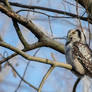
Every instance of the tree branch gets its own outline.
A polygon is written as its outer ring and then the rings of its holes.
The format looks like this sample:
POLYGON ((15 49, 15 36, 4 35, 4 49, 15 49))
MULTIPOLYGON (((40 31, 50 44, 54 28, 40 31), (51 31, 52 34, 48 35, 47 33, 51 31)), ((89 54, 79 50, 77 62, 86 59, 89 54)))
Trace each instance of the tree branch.
MULTIPOLYGON (((17 21, 12 18, 13 24, 17 33, 18 36, 20 40, 24 46, 24 48, 30 47, 29 46, 29 45, 24 38, 22 34, 18 25, 17 21)), ((5 0, 5 3, 9 10, 13 11, 11 7, 9 2, 7 1, 9 0, 5 0)))
POLYGON ((29 48, 30 45, 29 45, 23 36, 21 32, 18 24, 16 20, 13 19, 12 22, 13 20, 13 24, 15 28, 17 34, 20 40, 24 46, 24 48, 29 48))
MULTIPOLYGON (((47 8, 47 7, 41 7, 41 6, 30 6, 30 5, 24 5, 24 4, 20 4, 20 3, 9 2, 13 6, 21 7, 21 8, 28 8, 28 9, 38 9, 38 10, 44 10, 44 11, 54 12, 54 13, 63 14, 64 15, 70 16, 74 18, 80 18, 81 20, 88 21, 88 18, 87 17, 83 17, 69 12, 66 12, 61 10, 57 10, 57 9, 51 9, 51 8, 47 8)), ((90 19, 90 22, 92 24, 92 20, 90 19)), ((4 3, 4 1, 3 0, 0 1, 4 3)), ((77 1, 77 0, 76 0, 77 1)), ((78 1, 79 1, 79 0, 78 1)), ((83 0, 82 0, 83 1, 83 0)))
POLYGON ((88 14, 88 16, 92 21, 92 0, 74 0, 84 7, 88 14))
MULTIPOLYGON (((30 47, 25 49, 22 49, 22 51, 26 52, 27 51, 38 48, 43 46, 43 43, 41 42, 37 42, 35 43, 30 45, 30 47)), ((4 59, 0 61, 0 65, 1 64, 14 57, 19 54, 15 53, 11 55, 6 58, 4 58, 4 59)))
POLYGON ((21 80, 28 85, 36 90, 39 90, 31 84, 29 83, 20 76, 20 75, 12 65, 12 64, 8 62, 9 66, 13 69, 21 80))
POLYGON ((76 92, 76 90, 77 86, 81 79, 81 77, 79 77, 76 81, 74 85, 73 90, 72 92, 76 92))
POLYGON ((34 61, 47 64, 54 65, 56 67, 60 67, 65 68, 71 70, 72 68, 72 66, 71 65, 58 62, 54 62, 50 60, 42 58, 31 56, 20 50, 19 49, 12 46, 4 42, 0 42, 0 46, 7 48, 13 51, 22 56, 28 60, 34 61))
POLYGON ((53 70, 55 67, 53 66, 51 66, 48 71, 43 78, 39 86, 38 91, 39 92, 41 92, 42 87, 44 83, 53 70))
POLYGON ((14 19, 18 22, 24 26, 30 30, 28 31, 31 31, 39 40, 39 41, 43 42, 44 46, 52 48, 64 54, 64 45, 52 39, 43 33, 42 30, 41 30, 30 20, 28 20, 28 19, 21 16, 12 11, 11 11, 6 8, 4 8, 6 7, 0 4, 0 11, 7 15, 8 16, 14 19))
MULTIPOLYGON (((26 72, 30 63, 31 62, 27 62, 27 64, 24 70, 24 72, 22 78, 24 79, 26 72)), ((13 92, 17 92, 22 82, 22 79, 21 79, 19 84, 15 91, 13 92)), ((36 50, 36 51, 33 56, 37 56, 36 55, 39 51, 41 49, 36 50)))

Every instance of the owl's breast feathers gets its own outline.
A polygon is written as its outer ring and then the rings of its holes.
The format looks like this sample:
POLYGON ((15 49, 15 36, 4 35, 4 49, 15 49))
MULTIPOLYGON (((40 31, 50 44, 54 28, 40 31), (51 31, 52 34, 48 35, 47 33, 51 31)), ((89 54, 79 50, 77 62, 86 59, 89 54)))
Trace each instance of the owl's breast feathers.
MULTIPOLYGON (((79 42, 74 42, 73 45, 72 54, 73 52, 73 58, 78 59, 78 61, 82 64, 86 71, 86 74, 92 77, 92 54, 91 50, 88 46, 87 44, 83 44, 79 42)), ((76 61, 75 60, 75 62, 76 62, 76 61)))

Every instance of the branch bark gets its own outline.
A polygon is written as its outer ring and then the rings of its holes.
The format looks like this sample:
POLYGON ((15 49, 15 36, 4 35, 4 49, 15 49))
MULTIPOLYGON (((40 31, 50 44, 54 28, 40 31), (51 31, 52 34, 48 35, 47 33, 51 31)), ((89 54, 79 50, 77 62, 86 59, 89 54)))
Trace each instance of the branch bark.
POLYGON ((74 0, 77 2, 85 8, 89 16, 89 19, 90 17, 92 21, 92 0, 74 0))
POLYGON ((56 67, 60 67, 65 68, 71 70, 72 68, 72 66, 68 64, 66 64, 59 62, 54 62, 48 59, 41 58, 37 57, 31 56, 20 50, 19 49, 12 46, 4 42, 0 42, 0 46, 7 48, 15 52, 25 58, 25 59, 38 62, 52 65, 56 67))
POLYGON ((0 11, 6 15, 14 19, 22 25, 29 29, 29 31, 30 31, 38 38, 40 42, 43 42, 44 46, 52 48, 64 54, 64 45, 52 39, 46 35, 44 34, 46 33, 41 32, 43 31, 39 29, 41 28, 39 28, 30 20, 28 20, 28 19, 21 16, 12 11, 8 10, 6 7, 1 4, 0 5, 0 11))
POLYGON ((39 86, 38 91, 39 92, 41 92, 41 90, 43 86, 44 83, 48 77, 54 69, 56 67, 52 66, 51 66, 43 78, 39 86))

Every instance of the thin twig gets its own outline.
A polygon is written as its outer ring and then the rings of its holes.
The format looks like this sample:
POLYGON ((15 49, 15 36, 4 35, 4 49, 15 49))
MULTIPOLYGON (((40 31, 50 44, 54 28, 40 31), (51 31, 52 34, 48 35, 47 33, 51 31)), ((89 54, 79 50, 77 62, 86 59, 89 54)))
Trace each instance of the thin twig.
MULTIPOLYGON (((24 70, 24 72, 22 78, 24 79, 26 72, 30 63, 29 60, 24 70)), ((13 92, 17 92, 20 87, 21 83, 22 83, 22 79, 21 79, 19 84, 15 91, 13 92)), ((36 55, 40 49, 41 48, 37 49, 33 56, 37 56, 36 55)))
POLYGON ((9 10, 10 9, 11 11, 11 7, 9 2, 7 1, 9 0, 5 0, 5 3, 9 10))
POLYGON ((50 28, 51 33, 51 37, 53 37, 53 33, 51 25, 50 17, 48 17, 48 20, 50 28))
MULTIPOLYGON (((41 92, 42 87, 44 83, 53 70, 53 69, 56 67, 52 65, 47 72, 43 78, 39 86, 38 92, 41 92)), ((54 61, 56 61, 55 57, 54 56, 52 52, 51 55, 54 61)))
MULTIPOLYGON (((84 33, 84 30, 83 30, 81 22, 80 17, 78 19, 81 30, 82 31, 85 38, 86 41, 86 37, 84 33)), ((76 10, 78 17, 79 15, 78 6, 79 8, 78 4, 78 0, 77 0, 76 5, 76 10)))
MULTIPOLYGON (((22 49, 23 52, 26 52, 36 48, 42 47, 43 46, 42 42, 35 42, 37 43, 30 44, 30 47, 25 49, 22 49)), ((6 61, 18 55, 18 53, 13 53, 13 54, 7 57, 2 60, 0 60, 0 64, 2 64, 6 62, 8 62, 6 61)))
POLYGON ((39 90, 31 84, 29 83, 20 76, 20 75, 12 65, 13 64, 11 64, 7 61, 9 65, 16 73, 21 80, 28 85, 36 90, 39 90))
POLYGON ((42 87, 44 83, 53 70, 55 67, 53 66, 51 66, 43 78, 39 86, 38 91, 39 92, 41 92, 42 87))
MULTIPOLYGON (((76 2, 76 12, 79 17, 79 13, 78 9, 79 5, 78 7, 78 2, 76 2)), ((80 18, 78 18, 79 23, 82 33, 83 31, 83 29, 81 23, 80 18)))
POLYGON ((51 53, 51 56, 54 62, 55 61, 56 63, 56 59, 53 53, 51 53))
MULTIPOLYGON (((89 18, 85 17, 79 16, 78 15, 71 13, 60 10, 48 8, 47 7, 35 6, 25 5, 18 3, 10 2, 9 1, 10 5, 18 7, 26 8, 31 9, 35 9, 47 11, 56 13, 61 14, 68 15, 66 16, 71 16, 75 18, 80 18, 81 20, 88 21, 87 19, 89 18)), ((4 3, 5 1, 4 0, 0 0, 0 1, 4 3)), ((90 18, 90 23, 92 23, 92 20, 90 18)))
POLYGON ((73 87, 73 91, 71 92, 76 92, 76 90, 77 86, 81 79, 81 77, 79 77, 76 81, 73 87))
MULTIPOLYGON (((12 18, 13 24, 17 34, 20 40, 24 46, 24 48, 30 47, 29 46, 29 45, 25 39, 24 38, 21 32, 17 22, 16 20, 12 18)), ((7 1, 9 0, 5 0, 5 4, 7 5, 8 9, 11 9, 9 10, 13 11, 11 7, 9 2, 7 1)))
POLYGON ((16 12, 17 13, 25 11, 28 11, 37 13, 42 14, 49 17, 54 18, 75 18, 71 16, 54 16, 43 12, 30 9, 21 9, 16 12))
MULTIPOLYGON (((24 77, 26 73, 28 66, 30 62, 28 60, 28 62, 24 70, 24 72, 22 77, 24 80, 24 77)), ((18 86, 14 92, 17 92, 20 87, 22 83, 22 79, 21 79, 18 86)))
MULTIPOLYGON (((39 90, 37 88, 25 80, 24 80, 22 76, 21 78, 21 76, 12 65, 7 59, 7 61, 8 65, 12 68, 19 78, 25 83, 36 90, 39 90)), ((5 50, 3 54, 4 55, 0 54, 2 57, 2 58, 6 58, 4 57, 8 56, 7 50, 6 52, 5 50)))
POLYGON ((63 40, 62 39, 66 40, 66 37, 53 37, 53 40, 59 39, 63 40))
MULTIPOLYGON (((70 2, 66 0, 64 0, 62 1, 70 5, 75 6, 77 6, 75 4, 71 3, 71 0, 70 2)), ((80 8, 82 8, 81 6, 80 8)))
POLYGON ((24 48, 28 48, 29 46, 28 42, 26 41, 21 32, 18 24, 16 20, 12 19, 13 23, 14 26, 17 34, 24 47, 24 48))

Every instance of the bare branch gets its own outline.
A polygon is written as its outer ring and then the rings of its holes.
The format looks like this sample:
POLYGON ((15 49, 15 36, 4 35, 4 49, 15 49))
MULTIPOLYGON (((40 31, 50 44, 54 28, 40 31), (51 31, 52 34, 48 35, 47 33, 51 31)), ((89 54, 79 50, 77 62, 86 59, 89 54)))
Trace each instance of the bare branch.
MULTIPOLYGON (((25 52, 33 49, 38 48, 44 45, 43 44, 42 42, 36 42, 38 43, 31 44, 29 48, 23 49, 21 50, 25 52)), ((0 61, 0 65, 1 64, 14 57, 19 54, 15 53, 11 55, 6 58, 4 58, 4 59, 0 61)))
POLYGON ((13 20, 13 24, 16 30, 16 32, 20 40, 24 46, 24 48, 29 48, 30 45, 29 45, 23 36, 18 25, 17 21, 13 19, 12 22, 13 20))
POLYGON ((8 8, 9 9, 11 10, 11 7, 9 2, 7 1, 9 0, 5 0, 5 4, 8 8))
POLYGON ((76 90, 77 86, 81 79, 81 77, 79 77, 76 81, 74 85, 73 90, 72 92, 76 92, 76 90))
POLYGON ((74 0, 84 7, 87 13, 88 13, 88 17, 91 18, 92 21, 92 0, 74 0))
MULTIPOLYGON (((19 3, 9 2, 11 5, 24 8, 33 9, 38 9, 42 10, 56 13, 61 14, 62 14, 76 18, 80 18, 81 20, 88 21, 88 18, 86 17, 79 16, 75 14, 63 11, 55 9, 53 9, 45 7, 36 6, 24 5, 19 3)), ((92 20, 90 18, 90 22, 92 25, 92 20)), ((4 3, 4 1, 2 0, 0 1, 4 3)))
POLYGON ((31 84, 29 83, 20 76, 20 75, 12 65, 12 63, 11 65, 8 61, 9 66, 13 69, 21 80, 28 85, 36 90, 39 90, 31 84))
POLYGON ((44 83, 53 70, 55 67, 53 66, 51 66, 43 78, 39 86, 38 91, 39 92, 41 92, 42 87, 44 83))
MULTIPOLYGON (((30 63, 31 62, 28 62, 24 70, 24 72, 22 78, 24 79, 26 72, 30 63)), ((16 92, 17 92, 22 82, 22 79, 21 79, 19 84, 15 91, 16 92)), ((36 55, 39 51, 41 49, 36 50, 36 51, 33 56, 37 56, 36 55)))
POLYGON ((21 16, 12 11, 8 10, 7 7, 6 7, 1 4, 0 5, 0 11, 7 15, 8 16, 14 19, 18 22, 24 26, 30 30, 28 31, 31 31, 38 39, 42 37, 42 34, 44 36, 45 35, 34 23, 30 20, 28 20, 28 19, 21 16))
POLYGON ((28 31, 31 31, 39 40, 39 41, 43 42, 44 46, 52 48, 64 54, 64 45, 52 39, 43 33, 40 29, 41 28, 39 28, 30 20, 28 20, 28 19, 21 16, 12 11, 11 11, 6 8, 4 8, 6 7, 1 4, 0 5, 0 10, 5 14, 14 19, 18 22, 24 26, 30 30, 28 31))
POLYGON ((50 28, 52 38, 53 37, 53 33, 51 23, 50 17, 48 17, 49 26, 50 28))
MULTIPOLYGON (((26 41, 23 36, 17 23, 17 21, 12 18, 13 24, 16 30, 17 34, 20 39, 20 40, 24 46, 25 48, 29 47, 29 45, 26 41)), ((5 0, 5 3, 9 10, 13 11, 11 7, 9 2, 7 1, 9 0, 5 0)))
POLYGON ((71 65, 58 62, 54 62, 50 60, 42 58, 31 56, 25 53, 17 48, 14 47, 4 42, 0 42, 0 46, 5 47, 17 53, 22 56, 28 60, 36 61, 42 63, 53 65, 56 67, 60 67, 65 68, 71 70, 72 68, 72 66, 71 65))
POLYGON ((55 16, 42 12, 36 10, 26 9, 21 9, 16 12, 17 13, 25 11, 33 12, 45 15, 46 16, 53 18, 75 18, 71 16, 55 16))

